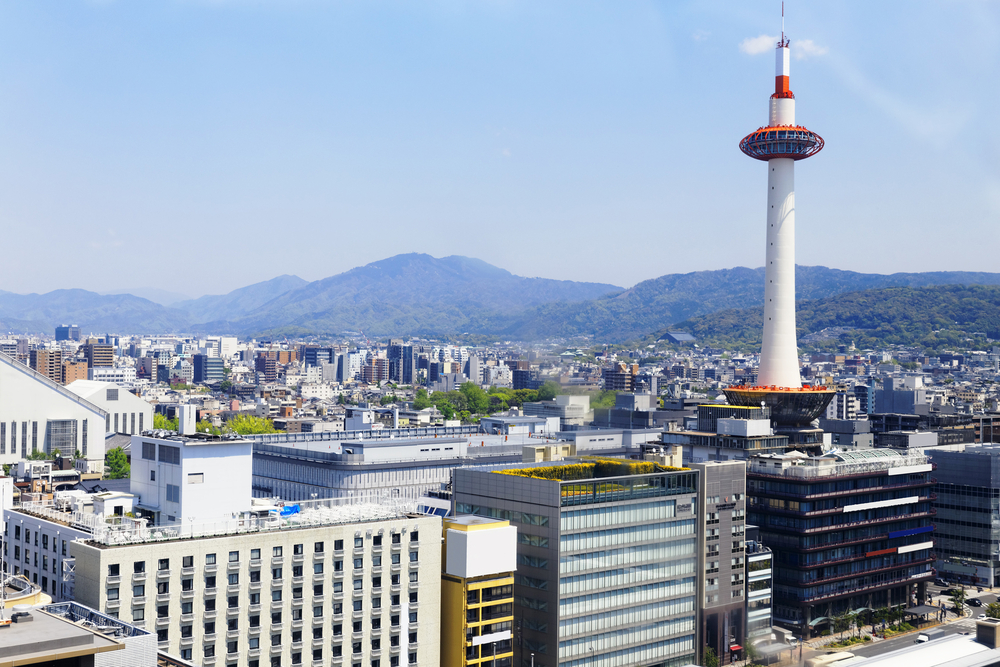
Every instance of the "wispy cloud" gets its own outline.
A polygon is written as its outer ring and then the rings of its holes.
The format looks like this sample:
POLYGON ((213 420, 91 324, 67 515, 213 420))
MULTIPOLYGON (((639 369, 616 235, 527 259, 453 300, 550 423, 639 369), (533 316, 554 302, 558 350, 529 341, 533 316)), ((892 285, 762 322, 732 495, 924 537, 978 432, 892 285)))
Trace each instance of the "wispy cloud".
POLYGON ((794 57, 799 60, 826 55, 829 51, 828 47, 823 47, 816 44, 813 40, 807 39, 801 39, 799 40, 793 40, 790 45, 791 52, 794 57))
POLYGON ((739 45, 740 51, 749 55, 757 55, 768 51, 774 48, 779 38, 778 36, 774 36, 762 34, 757 37, 744 39, 739 45))
POLYGON ((691 37, 693 41, 699 42, 704 41, 708 39, 711 33, 707 31, 699 29, 693 33, 691 37))

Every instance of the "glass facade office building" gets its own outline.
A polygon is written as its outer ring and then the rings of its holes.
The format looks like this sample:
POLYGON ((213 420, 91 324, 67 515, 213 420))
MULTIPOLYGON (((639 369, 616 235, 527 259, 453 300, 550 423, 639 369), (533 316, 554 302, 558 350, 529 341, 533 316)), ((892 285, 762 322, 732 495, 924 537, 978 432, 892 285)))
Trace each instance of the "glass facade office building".
MULTIPOLYGON (((518 528, 518 557, 514 581, 514 664, 541 667, 668 667, 695 662, 697 644, 698 511, 699 473, 685 469, 645 474, 614 474, 614 465, 604 469, 594 462, 526 464, 501 471, 482 468, 456 469, 453 478, 455 511, 508 520, 518 528)), ((627 470, 627 461, 617 471, 627 470)))

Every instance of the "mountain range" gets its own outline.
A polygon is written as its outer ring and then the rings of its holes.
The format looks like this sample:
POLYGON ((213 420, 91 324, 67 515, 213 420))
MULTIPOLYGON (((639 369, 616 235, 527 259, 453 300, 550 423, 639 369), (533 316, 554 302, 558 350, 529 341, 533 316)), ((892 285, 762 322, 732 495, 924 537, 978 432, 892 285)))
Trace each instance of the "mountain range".
MULTIPOLYGON (((458 256, 439 258, 413 253, 386 258, 312 283, 288 274, 223 294, 182 301, 167 306, 130 294, 102 294, 76 289, 24 295, 0 291, 0 328, 12 333, 51 333, 59 323, 78 324, 84 332, 146 333, 169 332, 232 334, 247 336, 286 334, 337 334, 347 331, 363 331, 371 337, 478 334, 525 340, 589 335, 599 342, 619 342, 641 338, 681 322, 694 328, 699 318, 727 310, 759 307, 763 302, 764 268, 742 268, 664 275, 625 289, 610 284, 521 277, 477 259, 458 256)), ((804 302, 855 292, 899 287, 916 288, 944 285, 1000 285, 1000 274, 968 272, 869 274, 819 267, 796 267, 797 295, 804 302)))

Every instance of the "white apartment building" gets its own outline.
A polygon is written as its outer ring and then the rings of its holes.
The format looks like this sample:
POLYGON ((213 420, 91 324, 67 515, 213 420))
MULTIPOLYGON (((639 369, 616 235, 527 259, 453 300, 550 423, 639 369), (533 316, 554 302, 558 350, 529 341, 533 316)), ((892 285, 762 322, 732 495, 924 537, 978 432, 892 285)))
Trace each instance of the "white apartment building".
POLYGON ((100 408, 106 413, 104 429, 106 433, 117 433, 135 435, 153 427, 153 406, 146 401, 136 396, 113 381, 77 380, 66 386, 68 390, 100 408))

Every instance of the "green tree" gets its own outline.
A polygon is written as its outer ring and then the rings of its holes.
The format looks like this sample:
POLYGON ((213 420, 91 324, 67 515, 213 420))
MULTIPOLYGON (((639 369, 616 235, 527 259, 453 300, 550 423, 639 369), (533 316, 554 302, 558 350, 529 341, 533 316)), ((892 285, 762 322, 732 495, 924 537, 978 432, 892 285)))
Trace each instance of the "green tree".
POLYGON ((117 447, 107 452, 105 461, 106 467, 106 476, 110 479, 125 479, 130 477, 130 466, 125 453, 121 447, 117 447))
POLYGON ((432 404, 428 396, 427 390, 423 388, 416 390, 414 401, 414 408, 417 410, 422 410, 431 406, 432 404))
POLYGON ((219 435, 223 432, 219 428, 214 426, 210 421, 206 420, 201 420, 196 425, 196 431, 202 433, 207 433, 217 435, 219 435))
POLYGON ((986 605, 985 610, 987 617, 991 618, 1000 619, 1000 602, 994 602, 986 605))
POLYGON ((2 465, 4 476, 10 476, 10 472, 13 467, 14 464, 2 464, 2 465))
POLYGON ((40 460, 46 460, 50 458, 43 450, 33 450, 27 457, 27 459, 35 461, 40 460))
POLYGON ((159 430, 171 430, 176 431, 178 428, 178 423, 177 419, 169 419, 164 415, 160 413, 154 413, 153 420, 153 428, 159 430))
POLYGON ((61 451, 57 448, 52 451, 52 457, 53 459, 62 457, 61 456, 61 451))
POLYGON ((399 402, 399 398, 395 395, 384 395, 380 400, 380 405, 386 405, 399 402))
POLYGON ((966 595, 964 588, 960 587, 954 589, 950 597, 951 601, 955 608, 957 613, 964 616, 964 606, 966 595))
POLYGON ((553 398, 561 392, 561 388, 559 384, 550 380, 543 383, 543 384, 538 391, 538 400, 542 401, 555 399, 553 398))
POLYGON ((227 422, 227 426, 236 433, 242 435, 281 433, 274 426, 272 420, 244 413, 242 413, 233 417, 227 422))
POLYGON ((720 667, 720 661, 714 649, 710 646, 706 646, 704 652, 704 660, 703 658, 704 667, 720 667))
POLYGON ((487 414, 490 407, 490 398, 486 392, 479 386, 471 382, 466 382, 461 385, 459 390, 464 396, 466 400, 469 412, 477 414, 487 414))
POLYGON ((230 380, 226 379, 220 383, 220 391, 224 392, 224 393, 228 394, 232 391, 233 384, 230 380))

